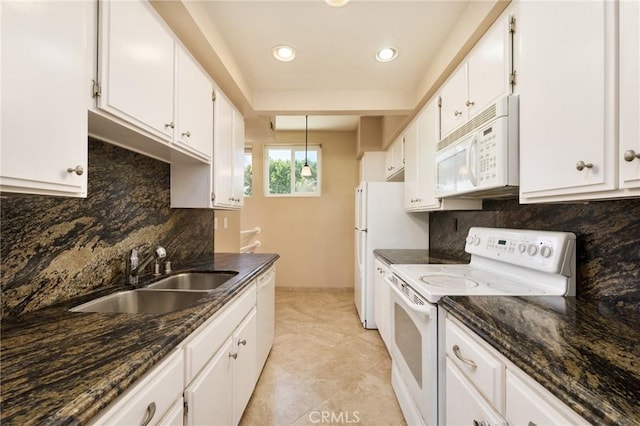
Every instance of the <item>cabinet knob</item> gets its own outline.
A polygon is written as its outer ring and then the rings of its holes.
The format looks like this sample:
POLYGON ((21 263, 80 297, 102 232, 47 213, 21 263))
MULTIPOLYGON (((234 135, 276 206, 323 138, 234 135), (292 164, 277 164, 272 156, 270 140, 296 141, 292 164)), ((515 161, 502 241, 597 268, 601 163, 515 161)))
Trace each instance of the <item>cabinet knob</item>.
POLYGON ((165 124, 165 128, 169 128, 173 129, 175 127, 175 123, 173 121, 165 124))
POLYGON ((633 150, 626 150, 624 154, 624 160, 628 162, 630 162, 637 158, 638 159, 640 159, 640 153, 637 153, 633 150))
POLYGON ((462 116, 463 112, 462 114, 462 111, 454 111, 454 116, 459 117, 457 116, 462 116))
POLYGON ((484 421, 478 421, 474 419, 473 422, 473 426, 490 426, 484 421))
POLYGON ((191 135, 190 131, 187 131, 180 134, 183 136, 190 137, 191 135))
POLYGON ((150 422, 155 414, 156 410, 156 406, 155 402, 152 401, 147 407, 143 421, 141 422, 141 426, 147 426, 150 422))
POLYGON ((585 169, 585 168, 589 169, 593 168, 593 164, 591 163, 585 163, 585 162, 581 160, 576 163, 576 169, 579 171, 581 171, 585 169))
POLYGON ((84 173, 84 170, 82 166, 80 165, 78 165, 74 168, 69 168, 68 167, 67 172, 72 173, 74 173, 80 176, 84 173))
POLYGON ((476 102, 467 100, 466 102, 466 106, 469 107, 475 105, 475 103, 476 102))
POLYGON ((235 359, 237 359, 238 355, 237 353, 229 353, 229 357, 235 359))

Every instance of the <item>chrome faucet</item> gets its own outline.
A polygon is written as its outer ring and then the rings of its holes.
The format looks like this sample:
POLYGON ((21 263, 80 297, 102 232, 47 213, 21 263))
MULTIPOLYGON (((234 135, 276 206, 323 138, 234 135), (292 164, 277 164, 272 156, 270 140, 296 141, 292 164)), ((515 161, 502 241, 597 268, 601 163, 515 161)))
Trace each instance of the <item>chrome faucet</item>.
POLYGON ((162 246, 158 246, 154 252, 150 254, 140 262, 138 249, 132 249, 128 257, 127 262, 127 269, 128 283, 132 285, 138 284, 138 278, 139 272, 145 268, 151 261, 155 259, 158 261, 164 259, 166 256, 166 251, 162 246))

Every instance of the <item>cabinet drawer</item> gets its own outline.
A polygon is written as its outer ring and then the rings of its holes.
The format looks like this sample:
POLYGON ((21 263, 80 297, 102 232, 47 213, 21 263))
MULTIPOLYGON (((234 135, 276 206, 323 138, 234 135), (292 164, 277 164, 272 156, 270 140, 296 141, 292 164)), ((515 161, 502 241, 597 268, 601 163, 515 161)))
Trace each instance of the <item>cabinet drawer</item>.
POLYGON ((456 367, 451 359, 446 359, 446 424, 453 425, 480 425, 484 424, 494 426, 498 426, 507 425, 507 423, 491 404, 485 400, 475 388, 465 377, 463 373, 456 367))
POLYGON ((509 370, 506 375, 506 416, 512 425, 536 426, 551 425, 589 425, 587 422, 539 384, 528 378, 520 378, 509 370))
POLYGON ((95 421, 92 425, 133 425, 144 424, 145 420, 152 415, 148 425, 157 424, 165 413, 169 410, 177 399, 181 397, 183 389, 182 384, 183 363, 182 350, 178 349, 165 360, 156 366, 136 384, 130 388, 122 395, 95 421))
POLYGON ((185 385, 188 385, 228 338, 237 326, 256 304, 256 284, 254 280, 237 298, 237 299, 228 303, 227 307, 217 314, 198 329, 190 340, 185 344, 185 385))
POLYGON ((475 339, 460 326, 447 319, 446 324, 446 355, 484 395, 490 401, 502 412, 504 408, 505 365, 497 359, 475 339))

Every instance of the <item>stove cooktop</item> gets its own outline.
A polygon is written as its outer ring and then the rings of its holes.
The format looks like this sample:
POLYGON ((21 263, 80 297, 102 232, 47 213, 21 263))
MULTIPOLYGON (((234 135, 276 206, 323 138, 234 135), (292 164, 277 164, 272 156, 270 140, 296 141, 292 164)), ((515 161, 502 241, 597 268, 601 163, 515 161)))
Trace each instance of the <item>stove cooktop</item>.
POLYGON ((466 241, 465 251, 471 254, 470 264, 391 264, 391 272, 410 286, 431 303, 436 303, 441 297, 448 296, 495 295, 504 296, 575 296, 575 235, 571 233, 493 228, 471 228, 466 241))

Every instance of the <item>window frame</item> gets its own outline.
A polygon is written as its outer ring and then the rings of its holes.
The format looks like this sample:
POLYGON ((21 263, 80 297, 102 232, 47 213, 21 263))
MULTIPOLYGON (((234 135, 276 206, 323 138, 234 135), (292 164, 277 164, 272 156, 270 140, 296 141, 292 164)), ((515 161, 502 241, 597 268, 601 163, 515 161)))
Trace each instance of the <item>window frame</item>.
POLYGON ((263 192, 265 197, 282 197, 286 198, 295 197, 320 197, 322 194, 321 178, 322 174, 322 145, 318 143, 309 143, 307 148, 308 152, 317 152, 317 190, 313 192, 295 192, 295 152, 305 152, 305 143, 293 143, 281 144, 273 143, 264 145, 263 158, 263 192), (269 193, 269 149, 278 149, 283 150, 288 148, 291 152, 291 156, 292 166, 290 172, 291 193, 269 193))
POLYGON ((253 149, 252 145, 245 145, 244 150, 243 159, 243 197, 252 197, 254 194, 254 189, 255 171, 254 162, 253 149), (246 164, 244 164, 248 153, 251 157, 251 177, 252 175, 250 191, 251 189, 251 194, 246 194, 245 189, 246 180, 245 180, 244 176, 246 172, 246 164))

